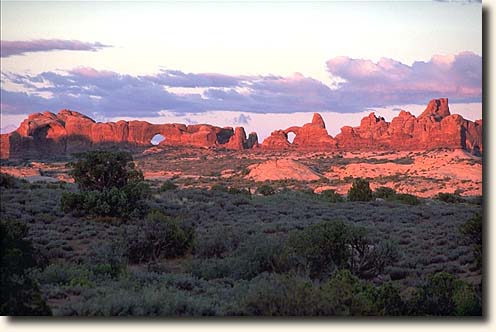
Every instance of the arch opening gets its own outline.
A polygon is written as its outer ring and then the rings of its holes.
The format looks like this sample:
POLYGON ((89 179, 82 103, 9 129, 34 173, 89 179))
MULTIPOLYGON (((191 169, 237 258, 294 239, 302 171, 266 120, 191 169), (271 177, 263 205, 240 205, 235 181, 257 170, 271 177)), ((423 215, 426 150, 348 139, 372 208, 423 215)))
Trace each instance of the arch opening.
POLYGON ((158 145, 165 140, 165 138, 164 136, 160 134, 157 134, 153 136, 150 143, 155 146, 158 145))
POLYGON ((288 141, 292 144, 294 140, 294 139, 296 136, 296 134, 292 132, 289 132, 287 135, 287 137, 288 141))

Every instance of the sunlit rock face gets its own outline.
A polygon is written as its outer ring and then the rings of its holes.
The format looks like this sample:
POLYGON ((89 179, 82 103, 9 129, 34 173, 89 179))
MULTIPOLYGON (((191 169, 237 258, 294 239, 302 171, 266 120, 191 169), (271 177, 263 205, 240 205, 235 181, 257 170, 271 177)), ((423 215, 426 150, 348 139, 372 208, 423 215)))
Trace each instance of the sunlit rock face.
POLYGON ((62 109, 58 114, 48 112, 32 114, 22 122, 19 128, 13 132, 1 135, 1 159, 16 157, 33 157, 55 155, 82 151, 95 147, 107 145, 140 146, 149 146, 154 136, 160 134, 165 138, 159 145, 167 145, 205 147, 214 147, 221 146, 231 149, 241 149, 250 148, 257 144, 256 139, 256 134, 247 138, 243 128, 222 128, 206 124, 198 125, 170 124, 151 124, 145 121, 123 121, 103 123, 99 123, 77 112, 62 109))
POLYGON ((343 127, 340 134, 336 135, 338 148, 342 150, 381 150, 385 149, 402 150, 426 150, 438 148, 462 148, 474 153, 482 152, 482 120, 470 121, 457 114, 450 114, 447 98, 431 100, 424 111, 418 118, 406 111, 401 111, 390 123, 372 113, 367 117, 363 118, 359 127, 343 127))
POLYGON ((473 153, 482 153, 482 120, 470 121, 459 115, 450 113, 447 98, 431 100, 422 114, 417 117, 403 110, 390 123, 372 113, 362 119, 359 127, 344 126, 335 138, 328 134, 323 119, 318 113, 314 113, 311 122, 301 126, 295 126, 282 130, 276 130, 259 145, 257 133, 253 132, 247 137, 243 127, 221 127, 205 124, 186 125, 182 124, 152 124, 145 121, 125 121, 98 123, 83 114, 68 110, 62 110, 57 114, 49 112, 31 114, 14 132, 0 135, 0 159, 45 157, 83 151, 104 146, 126 146, 149 147, 154 136, 158 134, 164 137, 159 146, 189 146, 209 148, 221 147, 236 150, 257 148, 274 150, 343 151, 410 150, 422 150, 440 148, 462 148, 473 153), (288 142, 288 133, 295 133, 293 143, 288 142))

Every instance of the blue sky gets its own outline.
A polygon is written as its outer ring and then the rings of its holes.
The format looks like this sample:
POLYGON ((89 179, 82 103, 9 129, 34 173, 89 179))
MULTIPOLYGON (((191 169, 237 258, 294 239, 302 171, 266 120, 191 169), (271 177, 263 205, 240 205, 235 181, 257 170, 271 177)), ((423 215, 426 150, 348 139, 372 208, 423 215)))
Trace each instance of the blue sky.
POLYGON ((145 118, 151 121, 162 121, 166 118, 195 122, 206 120, 232 126, 242 114, 245 126, 255 125, 275 113, 281 121, 306 121, 306 113, 319 112, 338 115, 340 123, 372 109, 394 115, 394 110, 408 104, 415 113, 432 98, 448 97, 453 109, 471 118, 480 118, 482 94, 482 28, 480 3, 427 2, 232 3, 186 3, 170 2, 148 3, 49 3, 1 2, 2 52, 2 127, 14 125, 28 113, 69 108, 103 120, 119 118, 145 118))

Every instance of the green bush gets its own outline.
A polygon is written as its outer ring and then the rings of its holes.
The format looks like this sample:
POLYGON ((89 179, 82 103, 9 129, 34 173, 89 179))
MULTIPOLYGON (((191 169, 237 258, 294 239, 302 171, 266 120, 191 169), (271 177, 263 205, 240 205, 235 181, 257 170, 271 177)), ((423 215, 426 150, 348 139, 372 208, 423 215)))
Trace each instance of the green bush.
POLYGON ((440 272, 431 276, 425 284, 419 290, 414 302, 413 307, 419 311, 418 314, 424 315, 447 316, 466 315, 477 316, 482 315, 481 300, 472 286, 465 282, 455 277, 451 274, 446 272, 440 272))
POLYGON ((402 203, 412 205, 416 205, 420 204, 420 200, 414 195, 408 194, 395 194, 390 200, 398 201, 402 203))
POLYGON ((150 195, 148 184, 142 183, 129 183, 121 189, 114 187, 109 190, 101 191, 94 190, 92 191, 85 191, 77 193, 63 193, 61 197, 61 210, 66 213, 71 213, 81 216, 85 215, 94 216, 131 218, 136 218, 146 214, 148 207, 146 200, 150 195))
POLYGON ((257 188, 256 192, 261 195, 266 196, 274 195, 275 193, 275 189, 269 185, 268 184, 264 184, 257 188))
POLYGON ((144 215, 148 209, 146 200, 150 195, 149 186, 143 182, 142 172, 135 169, 131 154, 123 152, 93 151, 78 155, 80 160, 67 164, 73 168, 70 173, 74 178, 80 189, 80 193, 63 193, 61 200, 61 209, 66 213, 70 212, 80 215, 107 216, 112 217, 134 218, 144 215))
POLYGON ((210 189, 211 190, 213 191, 228 192, 228 188, 225 186, 221 184, 217 184, 219 183, 212 185, 210 189))
POLYGON ((329 190, 325 190, 320 193, 325 200, 330 202, 333 203, 342 202, 344 201, 343 197, 334 190, 330 189, 329 190))
POLYGON ((348 270, 337 270, 334 274, 326 283, 322 285, 322 294, 328 314, 339 316, 351 316, 378 315, 379 311, 376 301, 378 296, 375 288, 370 284, 364 282, 357 278, 348 270))
POLYGON ((79 159, 67 165, 73 169, 68 173, 72 176, 82 191, 105 191, 115 187, 119 189, 123 188, 130 182, 139 182, 143 180, 143 175, 141 171, 135 169, 131 153, 120 151, 91 151, 75 155, 79 159))
POLYGON ((325 276, 337 268, 344 267, 350 255, 350 249, 348 245, 350 236, 350 229, 346 224, 341 221, 330 221, 306 227, 303 231, 294 231, 290 232, 288 242, 288 248, 291 254, 302 258, 302 262, 312 278, 317 278, 325 276))
POLYGON ((306 227, 304 230, 290 232, 287 247, 289 252, 309 273, 312 278, 323 278, 337 269, 348 269, 361 278, 372 278, 383 272, 385 267, 393 263, 398 257, 397 245, 389 242, 372 243, 364 229, 348 225, 338 219, 306 227))
POLYGON ((28 231, 27 227, 19 222, 11 220, 1 220, 0 226, 0 314, 5 316, 9 315, 24 316, 42 316, 51 315, 51 312, 44 300, 37 284, 30 275, 30 271, 36 267, 36 262, 31 242, 25 239, 28 231))
POLYGON ((394 189, 387 187, 383 187, 385 186, 376 188, 373 194, 373 197, 376 198, 388 199, 392 198, 396 195, 396 191, 394 189))
POLYGON ((469 245, 473 246, 473 249, 476 262, 476 267, 480 269, 482 266, 482 225, 482 216, 478 214, 463 224, 459 227, 459 231, 463 237, 464 242, 469 245))
POLYGON ((173 258, 185 255, 193 246, 195 235, 194 228, 185 224, 180 218, 172 218, 158 211, 151 211, 143 221, 136 222, 126 227, 125 232, 125 237, 128 247, 128 258, 131 263, 141 263, 151 261, 156 261, 161 258, 173 258))
POLYGON ((213 235, 208 237, 204 237, 198 240, 195 246, 194 250, 195 256, 202 258, 220 258, 224 256, 229 252, 234 251, 238 246, 240 241, 239 236, 227 231, 223 228, 218 228, 208 233, 213 233, 213 235))
POLYGON ((14 177, 8 174, 2 173, 0 173, 0 187, 7 188, 5 189, 15 188, 17 185, 17 179, 14 177))
POLYGON ((322 306, 318 289, 312 285, 312 281, 306 278, 294 275, 269 274, 265 273, 256 277, 249 285, 247 290, 243 292, 238 296, 239 302, 236 309, 233 310, 232 315, 267 316, 298 316, 326 314, 320 311, 322 306))
POLYGON ((447 203, 460 203, 465 202, 465 201, 460 195, 448 193, 438 193, 434 198, 447 203))
POLYGON ((167 180, 161 185, 160 190, 162 192, 166 191, 171 190, 177 189, 177 185, 173 182, 171 180, 167 180))
POLYGON ((353 201, 368 201, 372 200, 373 196, 373 194, 368 181, 360 178, 356 178, 353 182, 351 187, 348 192, 348 200, 353 201))

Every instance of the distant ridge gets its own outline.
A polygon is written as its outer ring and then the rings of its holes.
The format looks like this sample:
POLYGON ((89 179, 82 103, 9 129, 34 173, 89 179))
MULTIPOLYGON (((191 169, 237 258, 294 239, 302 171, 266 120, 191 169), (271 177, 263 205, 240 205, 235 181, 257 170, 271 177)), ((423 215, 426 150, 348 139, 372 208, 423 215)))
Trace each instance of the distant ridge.
POLYGON ((243 127, 221 127, 205 124, 192 125, 178 124, 151 124, 145 121, 125 121, 98 123, 83 114, 68 110, 62 110, 57 114, 49 112, 30 114, 14 132, 0 135, 0 159, 46 157, 84 151, 110 145, 128 147, 150 147, 152 138, 157 134, 163 135, 166 139, 159 144, 163 146, 189 146, 211 148, 223 148, 235 150, 254 149, 262 149, 277 150, 292 149, 314 151, 366 151, 389 150, 426 150, 438 148, 461 148, 476 154, 482 152, 482 120, 470 121, 457 114, 450 114, 447 98, 431 100, 422 114, 418 117, 402 110, 390 123, 372 113, 362 119, 359 127, 343 126, 339 134, 333 137, 328 134, 322 117, 317 113, 313 114, 312 122, 299 127, 295 126, 282 130, 276 130, 260 144, 256 133, 251 133, 247 136, 243 127), (295 133, 293 144, 288 141, 288 133, 295 133))

